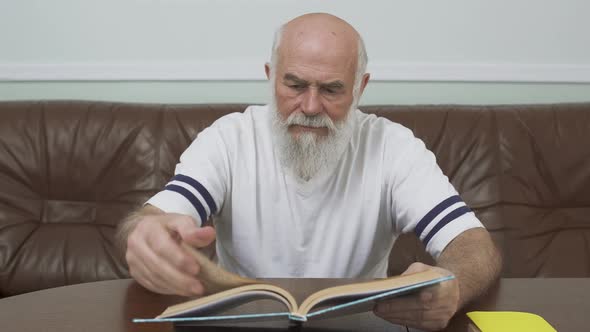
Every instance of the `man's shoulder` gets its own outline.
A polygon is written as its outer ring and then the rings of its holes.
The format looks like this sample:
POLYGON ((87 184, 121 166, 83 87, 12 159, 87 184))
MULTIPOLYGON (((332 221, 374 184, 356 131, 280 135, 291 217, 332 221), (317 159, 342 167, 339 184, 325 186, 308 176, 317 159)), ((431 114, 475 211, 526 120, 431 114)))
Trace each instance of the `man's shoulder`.
POLYGON ((216 120, 213 124, 214 125, 239 124, 253 119, 254 118, 258 118, 265 117, 268 112, 268 105, 249 105, 244 111, 240 112, 233 112, 225 115, 216 120))
POLYGON ((413 132, 408 128, 400 124, 383 117, 376 116, 375 114, 366 113, 358 109, 355 113, 358 127, 358 132, 361 138, 370 139, 372 140, 377 139, 389 140, 394 139, 399 142, 401 140, 408 140, 415 139, 413 132))
POLYGON ((263 121, 268 117, 268 105, 250 105, 242 112, 235 112, 227 114, 214 121, 211 126, 223 132, 229 131, 231 132, 237 130, 245 130, 253 128, 253 123, 263 121))

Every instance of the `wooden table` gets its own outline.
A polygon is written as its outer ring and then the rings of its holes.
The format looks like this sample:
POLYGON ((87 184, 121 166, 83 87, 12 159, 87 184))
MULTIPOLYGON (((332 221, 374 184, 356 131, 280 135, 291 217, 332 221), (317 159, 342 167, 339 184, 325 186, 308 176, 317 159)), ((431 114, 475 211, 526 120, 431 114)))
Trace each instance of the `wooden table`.
MULTIPOLYGON (((154 294, 128 279, 74 285, 51 289, 0 299, 0 330, 5 332, 50 331, 70 332, 77 331, 91 332, 98 331, 120 332, 127 331, 157 332, 175 331, 175 326, 166 323, 138 324, 132 322, 132 318, 147 318, 154 317, 168 306, 186 300, 180 297, 154 294)), ((474 310, 495 310, 526 311, 541 315, 559 331, 590 331, 590 278, 573 279, 569 278, 559 279, 501 279, 485 296, 456 315, 446 331, 470 331, 469 322, 463 312, 474 310)), ((330 319, 315 325, 306 325, 281 329, 293 331, 406 331, 405 327, 394 326, 368 313, 344 318, 330 319)), ((290 283, 290 289, 308 290, 330 284, 344 282, 327 279, 292 279, 290 280, 274 280, 280 284, 290 283)), ((235 331, 235 328, 221 327, 176 327, 176 331, 235 331)), ((278 329, 267 329, 274 332, 278 329)), ((250 329, 258 331, 262 329, 250 329)))

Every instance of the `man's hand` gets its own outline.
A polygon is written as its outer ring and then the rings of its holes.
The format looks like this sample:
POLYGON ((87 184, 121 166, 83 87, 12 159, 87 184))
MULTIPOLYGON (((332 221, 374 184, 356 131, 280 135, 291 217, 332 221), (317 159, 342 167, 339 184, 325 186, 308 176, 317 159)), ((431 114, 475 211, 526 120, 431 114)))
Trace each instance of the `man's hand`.
POLYGON ((182 245, 185 244, 197 248, 205 247, 215 239, 215 230, 210 226, 199 228, 191 217, 178 214, 159 213, 159 214, 139 215, 133 229, 127 237, 127 247, 125 256, 131 276, 141 284, 152 291, 165 294, 174 294, 186 296, 202 295, 205 291, 203 285, 198 278, 200 267, 197 262, 182 245))
MULTIPOLYGON (((430 287, 425 288, 416 293, 410 294, 406 296, 378 302, 374 309, 374 313, 378 316, 392 323, 432 331, 440 330, 446 327, 449 321, 458 309, 460 300, 459 287, 457 279, 452 279, 430 287)), ((402 275, 405 275, 430 270, 435 270, 444 275, 451 275, 451 272, 442 268, 428 265, 421 263, 412 263, 402 275)))

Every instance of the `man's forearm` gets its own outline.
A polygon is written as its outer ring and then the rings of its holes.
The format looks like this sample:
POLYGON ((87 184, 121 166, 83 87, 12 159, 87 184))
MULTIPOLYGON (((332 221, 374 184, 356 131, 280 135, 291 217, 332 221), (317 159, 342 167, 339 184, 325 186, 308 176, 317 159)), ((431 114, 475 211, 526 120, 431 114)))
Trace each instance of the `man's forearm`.
POLYGON ((484 292, 500 274, 502 263, 501 257, 488 232, 482 228, 477 228, 468 230, 462 233, 447 246, 437 261, 437 265, 454 273, 459 283, 460 299, 459 306, 462 307, 469 302, 484 292))

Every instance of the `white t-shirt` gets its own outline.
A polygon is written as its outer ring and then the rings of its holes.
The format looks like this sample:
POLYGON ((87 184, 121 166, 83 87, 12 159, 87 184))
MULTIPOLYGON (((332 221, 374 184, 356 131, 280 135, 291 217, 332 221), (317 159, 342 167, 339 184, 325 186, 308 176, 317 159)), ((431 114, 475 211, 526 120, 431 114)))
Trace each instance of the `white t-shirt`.
POLYGON ((355 125, 351 140, 335 168, 302 182, 283 168, 273 142, 270 110, 265 106, 250 106, 244 112, 226 115, 201 132, 181 157, 173 178, 164 189, 146 202, 165 211, 191 215, 199 225, 213 215, 217 234, 217 253, 220 265, 229 270, 250 277, 385 277, 389 252, 398 234, 415 231, 433 257, 438 257, 447 244, 460 233, 468 229, 483 226, 462 200, 436 164, 435 156, 407 128, 386 119, 356 111, 352 114, 355 125))

